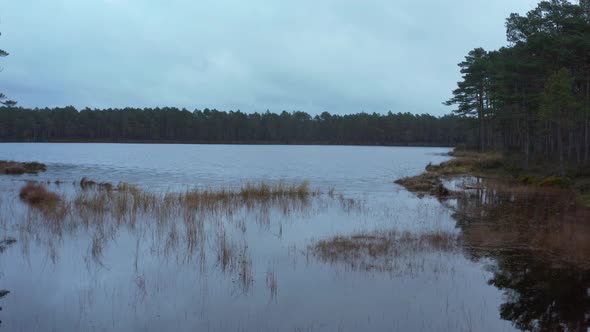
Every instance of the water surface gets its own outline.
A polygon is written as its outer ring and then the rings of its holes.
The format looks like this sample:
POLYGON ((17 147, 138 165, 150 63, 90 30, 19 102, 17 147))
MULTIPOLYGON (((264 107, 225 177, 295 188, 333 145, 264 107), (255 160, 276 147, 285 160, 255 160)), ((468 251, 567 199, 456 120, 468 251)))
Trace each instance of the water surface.
MULTIPOLYGON (((0 159, 45 162, 49 170, 39 175, 0 176, 1 232, 18 240, 0 254, 0 287, 12 292, 2 299, 1 328, 10 331, 132 331, 262 331, 508 331, 533 326, 521 323, 524 318, 506 314, 506 303, 514 303, 515 289, 497 279, 519 263, 509 261, 464 250, 401 250, 394 255, 375 253, 352 260, 324 260, 309 249, 320 241, 357 234, 379 234, 390 231, 417 233, 440 230, 454 235, 463 232, 454 210, 432 198, 419 198, 393 183, 395 179, 420 173, 428 163, 447 161, 446 148, 311 146, 272 146, 109 144, 0 144, 0 159), (99 181, 135 183, 146 191, 160 194, 192 188, 236 188, 245 183, 260 181, 298 183, 305 180, 326 194, 333 187, 336 196, 323 195, 287 209, 280 205, 253 209, 239 208, 226 214, 204 215, 173 214, 158 218, 140 215, 134 220, 76 223, 75 217, 59 228, 35 214, 18 199, 18 192, 27 180, 50 181, 49 189, 68 196, 79 191, 75 184, 85 177, 99 181), (219 248, 229 248, 233 258, 225 260, 219 248), (342 198, 355 200, 353 208, 343 203, 342 198)), ((552 274, 543 262, 530 265, 552 274)), ((521 313, 529 313, 526 302, 521 313)))

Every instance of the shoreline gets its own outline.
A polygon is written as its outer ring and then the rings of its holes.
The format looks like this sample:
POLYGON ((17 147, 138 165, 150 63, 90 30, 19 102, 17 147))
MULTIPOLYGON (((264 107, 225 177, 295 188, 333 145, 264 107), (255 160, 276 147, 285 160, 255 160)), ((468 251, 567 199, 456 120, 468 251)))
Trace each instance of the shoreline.
POLYGON ((526 187, 532 191, 541 192, 552 189, 570 190, 576 194, 577 203, 586 207, 590 207, 590 188, 586 188, 590 180, 589 176, 560 177, 550 174, 524 170, 514 166, 514 161, 496 152, 487 152, 459 151, 455 149, 447 154, 453 158, 437 165, 429 164, 425 167, 425 171, 419 175, 407 177, 395 180, 394 183, 401 185, 407 190, 420 196, 429 195, 440 198, 453 198, 460 194, 464 194, 466 190, 479 189, 486 189, 468 187, 458 191, 451 191, 444 186, 444 182, 462 177, 471 177, 481 179, 490 179, 501 183, 506 186, 516 188, 526 187))
POLYGON ((394 181, 421 198, 427 195, 437 199, 445 206, 450 209, 462 234, 463 245, 479 256, 496 257, 499 252, 510 253, 538 259, 545 264, 557 264, 590 270, 590 245, 587 240, 590 233, 590 207, 576 184, 589 180, 585 178, 563 179, 553 176, 546 176, 534 181, 529 180, 537 176, 530 173, 513 174, 505 169, 509 164, 507 159, 498 154, 456 151, 449 153, 453 158, 438 165, 428 164, 422 174, 394 181), (453 189, 446 188, 449 184, 453 184, 453 189), (446 200, 454 200, 447 204, 446 200))
POLYGON ((341 143, 319 142, 299 142, 295 141, 291 142, 269 141, 221 141, 217 142, 205 141, 161 141, 139 140, 52 140, 38 141, 16 140, 0 140, 0 144, 9 143, 36 144, 54 143, 75 144, 158 144, 197 145, 250 145, 254 146, 259 145, 275 145, 298 146, 356 146, 379 147, 429 147, 454 148, 454 145, 449 145, 429 143, 390 144, 374 143, 341 143))

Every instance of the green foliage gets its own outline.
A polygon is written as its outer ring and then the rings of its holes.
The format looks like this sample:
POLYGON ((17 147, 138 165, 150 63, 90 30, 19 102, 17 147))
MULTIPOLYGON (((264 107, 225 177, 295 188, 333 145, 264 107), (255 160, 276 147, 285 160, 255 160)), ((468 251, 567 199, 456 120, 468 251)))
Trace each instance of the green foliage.
POLYGON ((544 92, 542 96, 541 111, 540 113, 543 118, 548 119, 555 122, 559 122, 566 119, 569 112, 573 113, 578 104, 573 92, 574 83, 574 79, 566 68, 562 68, 557 72, 550 76, 545 86, 544 92))
POLYGON ((476 49, 468 53, 465 61, 459 64, 463 76, 447 105, 457 105, 456 112, 463 116, 477 117, 478 121, 471 122, 475 129, 471 133, 479 132, 478 144, 481 149, 501 150, 512 155, 519 155, 525 169, 530 168, 529 161, 542 160, 550 163, 559 163, 562 174, 567 167, 590 165, 590 1, 586 0, 575 3, 564 0, 550 0, 541 2, 525 15, 511 14, 506 21, 506 26, 508 45, 497 50, 487 52, 482 49, 476 49))
POLYGON ((457 105, 456 113, 467 116, 476 115, 483 110, 483 106, 482 102, 484 97, 487 66, 487 60, 488 54, 483 48, 478 48, 469 52, 464 61, 458 65, 461 69, 460 71, 462 75, 463 81, 458 83, 458 88, 452 92, 454 97, 444 103, 446 105, 457 105))
POLYGON ((571 183, 568 179, 561 177, 554 176, 550 176, 543 179, 539 182, 539 185, 547 187, 567 187, 571 183))

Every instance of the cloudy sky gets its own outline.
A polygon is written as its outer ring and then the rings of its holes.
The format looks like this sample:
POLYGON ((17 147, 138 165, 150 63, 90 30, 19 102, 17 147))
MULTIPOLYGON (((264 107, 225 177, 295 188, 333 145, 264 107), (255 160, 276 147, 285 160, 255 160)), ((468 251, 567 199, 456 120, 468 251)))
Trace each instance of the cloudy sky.
POLYGON ((379 0, 274 0, 12 0, 0 2, 0 48, 9 52, 10 56, 1 60, 0 90, 23 106, 125 107, 168 106, 185 107, 189 109, 210 107, 226 110, 258 111, 303 110, 314 114, 324 111, 336 113, 397 111, 441 115, 450 110, 440 103, 447 98, 459 77, 456 65, 469 50, 480 46, 490 49, 505 45, 504 19, 512 12, 524 13, 537 5, 535 0, 379 0))

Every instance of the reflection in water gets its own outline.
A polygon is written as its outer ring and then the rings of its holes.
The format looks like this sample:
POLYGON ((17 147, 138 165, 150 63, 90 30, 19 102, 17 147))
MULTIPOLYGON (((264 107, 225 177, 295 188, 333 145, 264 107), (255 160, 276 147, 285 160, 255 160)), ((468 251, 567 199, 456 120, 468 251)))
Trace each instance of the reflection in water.
POLYGON ((494 256, 496 265, 492 267, 493 277, 489 282, 504 292, 505 303, 500 306, 501 317, 512 322, 519 329, 530 331, 587 331, 590 327, 590 271, 576 268, 568 265, 550 265, 545 261, 529 256, 524 256, 517 253, 505 253, 507 254, 494 256))
MULTIPOLYGON (((146 192, 132 185, 121 184, 116 187, 84 179, 72 188, 57 187, 65 190, 59 195, 47 190, 44 185, 28 183, 21 191, 33 189, 56 198, 49 200, 35 200, 33 204, 20 194, 21 201, 26 205, 19 211, 24 221, 16 223, 25 253, 32 242, 43 246, 51 262, 56 265, 59 260, 59 247, 64 241, 77 238, 90 240, 84 259, 88 270, 110 268, 103 258, 108 246, 115 243, 122 236, 132 236, 136 245, 134 257, 134 268, 137 274, 142 248, 149 244, 149 253, 154 256, 173 257, 179 263, 191 263, 194 257, 199 256, 201 271, 205 269, 207 257, 215 257, 218 269, 230 278, 240 294, 248 294, 253 284, 253 263, 246 235, 247 229, 246 220, 255 220, 262 230, 270 231, 270 217, 278 221, 298 216, 306 216, 334 204, 347 213, 362 208, 359 202, 331 192, 325 195, 318 191, 311 191, 306 183, 299 185, 287 185, 280 183, 271 186, 266 184, 246 185, 238 191, 210 191, 206 190, 159 194, 146 192)), ((145 294, 146 284, 144 277, 138 274, 133 280, 141 294, 145 294)), ((273 272, 268 278, 271 292, 276 294, 277 283, 273 272)), ((278 238, 282 236, 282 223, 279 223, 278 238)), ((0 252, 5 249, 0 242, 0 252)))
POLYGON ((502 318, 510 321, 519 329, 537 331, 587 331, 590 327, 590 248, 590 215, 589 210, 574 203, 574 195, 566 190, 549 189, 541 191, 524 187, 511 188, 492 182, 484 182, 481 189, 472 191, 457 202, 455 216, 462 231, 466 253, 474 259, 491 258, 493 262, 488 269, 494 274, 488 282, 504 292, 504 302, 500 309, 502 318))
MULTIPOLYGON (((0 254, 4 252, 7 248, 15 244, 16 243, 16 239, 8 237, 9 238, 6 238, 0 239, 0 254)), ((2 299, 7 296, 10 292, 9 290, 4 289, 0 289, 0 299, 2 299)), ((3 306, 0 306, 0 311, 3 310, 3 306)), ((0 324, 2 324, 2 320, 0 320, 0 324)))
MULTIPOLYGON (((318 303, 315 308, 332 305, 347 286, 346 277, 360 285, 358 291, 373 301, 392 285, 402 285, 395 292, 403 292, 406 283, 415 282, 413 294, 433 279, 440 282, 421 298, 420 305, 430 301, 443 310, 432 315, 450 316, 443 330, 490 330, 499 326, 488 312, 488 304, 477 306, 477 300, 455 300, 453 309, 448 298, 469 292, 443 287, 455 284, 461 276, 453 269, 464 268, 464 255, 475 261, 487 261, 489 284, 502 291, 505 297, 499 308, 501 317, 520 329, 577 331, 589 328, 590 301, 588 289, 590 285, 588 231, 587 210, 572 204, 568 192, 551 190, 541 193, 522 188, 509 188, 487 182, 472 187, 466 196, 450 202, 460 231, 434 224, 442 212, 422 201, 410 215, 418 226, 410 231, 399 229, 394 219, 403 213, 396 210, 365 209, 360 201, 329 192, 325 195, 309 190, 309 194, 261 195, 251 188, 239 195, 226 192, 147 193, 132 186, 109 187, 85 182, 83 186, 51 185, 61 198, 58 202, 30 207, 21 201, 15 193, 4 194, 1 226, 17 235, 24 260, 34 260, 33 266, 53 266, 75 275, 80 286, 74 296, 64 295, 64 299, 76 298, 77 317, 69 317, 80 325, 54 325, 70 331, 90 328, 95 311, 114 306, 122 299, 129 308, 113 309, 113 326, 129 320, 124 314, 136 315, 141 322, 163 309, 160 298, 171 303, 186 301, 200 309, 183 309, 182 315, 209 322, 209 315, 222 315, 224 308, 205 312, 212 299, 221 298, 222 308, 244 299, 247 306, 263 302, 268 306, 292 305, 294 279, 310 279, 312 284, 324 281, 321 291, 326 304, 318 303), (337 232, 322 230, 322 224, 302 225, 303 239, 320 238, 301 252, 288 231, 329 210, 339 211, 329 217, 346 216, 355 220, 355 227, 340 231, 341 224, 335 221, 337 232), (381 231, 358 230, 356 225, 378 214, 389 222, 380 226, 381 231), (331 280, 322 280, 325 275, 313 270, 328 268, 328 275, 346 279, 330 293, 331 280), (103 280, 127 270, 123 284, 103 280), (307 258, 306 269, 296 269, 298 256, 307 258), (285 243, 288 258, 275 253, 285 243), (382 275, 398 279, 399 283, 381 279, 382 275), (39 255, 46 255, 46 261, 39 262, 39 255), (196 288, 201 295, 191 294, 196 288), (81 255, 84 264, 77 264, 81 255)), ((230 325, 200 326, 211 330, 244 329, 242 323, 261 329, 268 327, 258 321, 247 324, 249 311, 239 307, 231 309, 230 325)), ((378 312, 395 300, 388 297, 372 309, 378 312)), ((354 331, 358 318, 347 324, 336 322, 332 327, 344 326, 354 331)), ((413 323, 425 319, 420 307, 416 315, 406 320, 413 323)), ((382 320, 375 326, 392 327, 395 322, 382 320)), ((431 328, 434 319, 422 323, 431 328)), ((418 329, 417 325, 407 325, 406 329, 418 329)), ((398 298, 412 299, 411 293, 398 298)), ((275 312, 277 320, 286 316, 275 312)), ((122 325, 134 330, 138 325, 122 325)), ((497 305, 490 309, 497 312, 497 305)))

